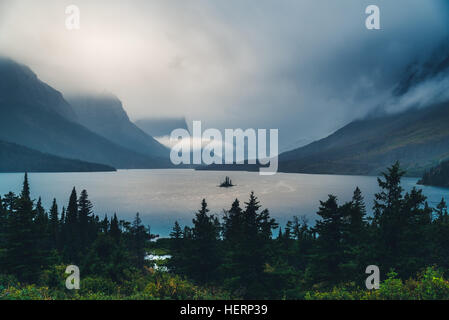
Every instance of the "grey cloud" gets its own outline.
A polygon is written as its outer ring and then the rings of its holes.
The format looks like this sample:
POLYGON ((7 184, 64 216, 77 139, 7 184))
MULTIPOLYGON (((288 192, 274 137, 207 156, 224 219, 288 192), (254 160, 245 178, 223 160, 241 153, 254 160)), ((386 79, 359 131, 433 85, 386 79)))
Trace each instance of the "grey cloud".
MULTIPOLYGON (((0 51, 30 65, 43 79, 64 92, 107 89, 120 97, 132 118, 159 116, 185 116, 191 120, 203 120, 205 125, 219 128, 254 127, 279 128, 281 137, 290 141, 322 137, 355 118, 364 116, 387 101, 391 102, 391 93, 409 64, 416 61, 425 61, 438 45, 448 37, 449 5, 443 0, 416 0, 336 1, 332 0, 286 1, 255 0, 251 1, 121 1, 74 1, 82 11, 82 31, 69 34, 63 27, 65 2, 45 0, 37 2, 16 0, 0 2, 4 16, 0 31, 0 51), (374 3, 380 6, 382 31, 367 31, 364 23, 366 6, 374 3), (24 14, 23 8, 29 8, 29 13, 24 14)), ((422 89, 421 93, 432 94, 439 91, 422 89)))

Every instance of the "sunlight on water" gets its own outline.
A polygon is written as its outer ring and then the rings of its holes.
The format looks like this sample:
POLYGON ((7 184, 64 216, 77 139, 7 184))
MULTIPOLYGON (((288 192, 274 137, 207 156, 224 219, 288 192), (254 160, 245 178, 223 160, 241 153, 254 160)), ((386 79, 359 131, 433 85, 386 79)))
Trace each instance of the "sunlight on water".
MULTIPOLYGON (((152 232, 167 237, 176 219, 181 225, 190 224, 195 212, 199 207, 202 199, 206 198, 211 212, 221 215, 224 209, 228 208, 236 197, 242 202, 246 201, 250 192, 254 191, 264 209, 268 208, 272 214, 282 225, 294 215, 307 215, 311 224, 316 217, 315 213, 319 205, 319 200, 325 200, 328 194, 336 194, 341 201, 350 200, 354 187, 359 186, 365 197, 368 210, 372 207, 374 193, 378 191, 376 177, 323 175, 289 174, 280 173, 273 176, 261 176, 257 173, 249 172, 223 172, 180 170, 121 170, 117 172, 97 173, 29 173, 32 196, 37 199, 41 195, 44 206, 48 209, 54 196, 61 208, 67 204, 71 189, 75 186, 79 194, 82 189, 86 189, 94 206, 95 213, 101 216, 117 213, 120 219, 131 220, 138 211, 144 223, 151 225, 152 232), (231 188, 218 188, 218 184, 228 175, 236 186, 231 188)), ((24 174, 8 173, 0 175, 0 195, 10 191, 20 192, 24 174)), ((449 189, 419 186, 429 198, 429 205, 434 206, 444 197, 449 199, 449 189)), ((403 186, 407 191, 416 185, 417 178, 404 178, 403 186)))

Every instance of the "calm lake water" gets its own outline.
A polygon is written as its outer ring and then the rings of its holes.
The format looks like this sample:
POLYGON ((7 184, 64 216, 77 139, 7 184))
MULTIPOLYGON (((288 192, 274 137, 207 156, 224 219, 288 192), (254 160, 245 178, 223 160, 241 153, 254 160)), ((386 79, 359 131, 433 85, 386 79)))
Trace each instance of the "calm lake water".
MULTIPOLYGON (((295 215, 307 215, 312 224, 315 219, 320 200, 325 200, 328 194, 336 194, 341 202, 350 200, 354 187, 359 186, 365 197, 368 209, 372 207, 374 193, 378 191, 376 177, 325 175, 289 174, 280 173, 273 176, 261 176, 255 172, 224 172, 181 170, 121 170, 117 172, 101 173, 29 173, 32 195, 36 200, 40 195, 45 207, 50 208, 52 199, 56 198, 60 207, 66 206, 72 188, 76 187, 78 194, 82 189, 86 189, 93 204, 95 213, 101 216, 117 213, 119 219, 131 220, 138 211, 144 223, 150 225, 152 232, 167 237, 176 219, 181 225, 190 224, 195 212, 200 206, 201 200, 205 197, 212 213, 221 215, 224 209, 228 209, 236 197, 242 202, 246 201, 251 191, 255 192, 263 207, 269 209, 273 217, 283 224, 295 215), (232 188, 219 188, 218 185, 228 174, 236 186, 232 188)), ((0 195, 10 191, 20 192, 24 174, 2 173, 0 177, 0 195)), ((429 198, 429 205, 436 206, 443 196, 449 200, 449 189, 419 186, 429 198)), ((416 185, 417 178, 404 178, 403 186, 407 191, 416 185)))

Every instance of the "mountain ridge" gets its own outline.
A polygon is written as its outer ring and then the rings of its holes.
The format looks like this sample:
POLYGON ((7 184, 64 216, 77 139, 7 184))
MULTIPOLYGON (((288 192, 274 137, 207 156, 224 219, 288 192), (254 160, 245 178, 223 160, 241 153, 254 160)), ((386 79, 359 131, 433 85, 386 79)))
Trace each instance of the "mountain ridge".
POLYGON ((158 142, 152 137, 136 126, 129 118, 121 102, 117 97, 110 94, 80 94, 65 97, 73 108, 79 123, 94 132, 121 146, 149 156, 169 159, 169 150, 158 142))
POLYGON ((0 172, 101 172, 116 171, 115 168, 105 165, 86 162, 79 160, 63 158, 41 152, 25 147, 16 144, 3 141, 0 140, 0 172))
POLYGON ((303 147, 279 155, 279 171, 290 172, 334 174, 362 174, 377 175, 386 167, 397 160, 401 162, 410 175, 420 175, 427 169, 448 158, 449 154, 449 106, 449 102, 420 109, 410 109, 404 112, 387 116, 354 121, 325 138, 303 147))
POLYGON ((10 59, 0 58, 0 139, 60 157, 104 164, 121 169, 135 169, 167 167, 167 161, 156 157, 151 157, 118 145, 99 135, 78 123, 77 117, 69 103, 64 99, 61 93, 39 80, 37 76, 27 67, 17 63, 10 59))

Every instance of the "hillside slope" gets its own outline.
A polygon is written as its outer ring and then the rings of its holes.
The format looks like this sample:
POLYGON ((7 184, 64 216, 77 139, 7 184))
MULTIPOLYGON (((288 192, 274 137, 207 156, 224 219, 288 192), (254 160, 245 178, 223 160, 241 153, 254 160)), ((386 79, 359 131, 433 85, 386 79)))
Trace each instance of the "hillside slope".
POLYGON ((146 133, 131 122, 126 112, 123 108, 122 103, 117 97, 110 95, 92 95, 88 95, 67 97, 67 100, 73 108, 80 124, 92 131, 119 145, 140 153, 155 157, 159 157, 168 159, 169 155, 169 150, 158 142, 151 136, 146 133))
POLYGON ((186 118, 146 118, 144 119, 140 119, 134 122, 137 126, 148 134, 154 137, 170 136, 172 131, 176 129, 184 129, 190 131, 186 122, 186 118))
POLYGON ((398 159, 407 170, 409 175, 420 176, 427 169, 438 164, 449 157, 449 99, 446 93, 449 88, 449 45, 445 42, 426 60, 413 63, 403 72, 402 78, 392 90, 393 107, 403 108, 408 107, 406 111, 389 115, 381 108, 383 115, 352 122, 324 139, 280 155, 280 170, 287 172, 321 173, 338 174, 366 174, 375 175, 398 159), (400 101, 409 101, 407 105, 401 105, 400 101))
POLYGON ((16 144, 0 141, 0 172, 81 172, 104 171, 115 171, 115 169, 109 166, 98 164, 85 162, 77 160, 67 159, 39 152, 16 144))
POLYGON ((349 124, 328 137, 301 148, 280 155, 279 160, 280 171, 291 172, 333 174, 366 174, 375 175, 398 159, 410 175, 420 175, 427 169, 449 157, 449 102, 422 109, 414 109, 398 114, 356 121, 349 124))
POLYGON ((97 163, 103 163, 118 168, 152 168, 165 167, 166 163, 160 159, 142 154, 120 146, 89 130, 78 123, 78 119, 71 106, 67 103, 59 92, 39 80, 35 74, 28 68, 9 59, 0 58, 0 139, 57 156, 97 163))

